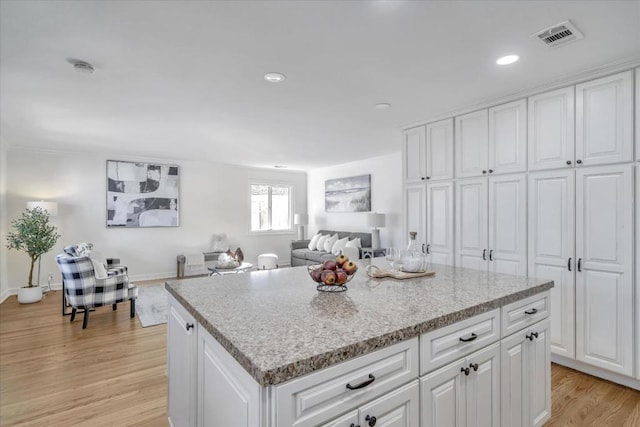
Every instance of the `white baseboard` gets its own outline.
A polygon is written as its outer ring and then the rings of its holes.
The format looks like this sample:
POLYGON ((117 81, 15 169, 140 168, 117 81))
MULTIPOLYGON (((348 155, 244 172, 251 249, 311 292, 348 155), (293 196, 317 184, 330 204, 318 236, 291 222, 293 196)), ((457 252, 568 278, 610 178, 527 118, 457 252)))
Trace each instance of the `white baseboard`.
POLYGON ((164 279, 171 278, 175 278, 175 271, 171 272, 154 273, 146 274, 128 275, 131 282, 141 281, 154 280, 164 279))
POLYGON ((9 289, 8 289, 0 293, 0 303, 4 302, 8 297, 12 295, 12 294, 9 289))
POLYGON ((592 366, 588 364, 561 356, 552 354, 551 359, 552 362, 561 365, 610 381, 619 384, 638 390, 640 390, 640 380, 608 371, 601 368, 592 366))
MULTIPOLYGON (((10 288, 4 291, 0 294, 0 303, 4 302, 9 296, 13 295, 17 295, 18 291, 19 288, 15 287, 17 288, 10 288)), ((62 288, 62 284, 60 283, 53 283, 49 286, 51 286, 51 290, 61 290, 62 288)), ((40 285, 41 289, 42 287, 44 292, 48 291, 49 285, 40 285)))

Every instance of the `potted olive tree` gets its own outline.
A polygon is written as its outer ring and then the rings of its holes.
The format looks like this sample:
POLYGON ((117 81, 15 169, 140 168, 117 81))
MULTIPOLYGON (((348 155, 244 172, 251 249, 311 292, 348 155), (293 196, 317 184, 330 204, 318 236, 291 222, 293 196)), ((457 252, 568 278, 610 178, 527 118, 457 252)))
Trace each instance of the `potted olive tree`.
POLYGON ((27 286, 20 287, 18 291, 18 301, 21 303, 28 303, 37 302, 42 299, 42 290, 38 283, 34 287, 33 280, 33 272, 35 264, 41 256, 51 250, 60 236, 57 233, 57 228, 49 223, 49 213, 37 207, 33 209, 27 209, 23 213, 21 217, 11 222, 13 230, 8 233, 7 238, 7 249, 14 249, 26 252, 29 256, 31 260, 27 286))

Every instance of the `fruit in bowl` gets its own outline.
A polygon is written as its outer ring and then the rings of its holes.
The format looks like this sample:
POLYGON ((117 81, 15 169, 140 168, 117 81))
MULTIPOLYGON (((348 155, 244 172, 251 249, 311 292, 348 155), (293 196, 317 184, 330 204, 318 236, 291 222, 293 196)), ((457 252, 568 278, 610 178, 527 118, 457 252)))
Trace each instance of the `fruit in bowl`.
POLYGON ((344 286, 353 277, 357 270, 357 266, 354 262, 349 260, 345 255, 340 255, 334 260, 326 260, 321 264, 308 266, 308 272, 312 279, 320 285, 333 286, 344 286))

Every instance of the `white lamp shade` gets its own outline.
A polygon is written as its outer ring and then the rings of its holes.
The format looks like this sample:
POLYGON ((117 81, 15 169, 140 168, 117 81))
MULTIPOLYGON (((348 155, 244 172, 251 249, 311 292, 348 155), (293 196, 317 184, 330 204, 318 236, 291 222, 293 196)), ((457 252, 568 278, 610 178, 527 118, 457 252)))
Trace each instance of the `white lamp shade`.
POLYGON ((369 213, 367 216, 367 222, 368 226, 373 227, 384 227, 385 225, 385 214, 377 213, 369 213))
POLYGON ((57 202, 46 202, 42 200, 40 201, 33 201, 27 202, 27 208, 31 210, 38 207, 42 210, 47 212, 51 216, 57 216, 58 212, 58 206, 57 202))
POLYGON ((294 214, 294 224, 297 225, 307 225, 308 223, 308 214, 301 214, 298 213, 294 214))

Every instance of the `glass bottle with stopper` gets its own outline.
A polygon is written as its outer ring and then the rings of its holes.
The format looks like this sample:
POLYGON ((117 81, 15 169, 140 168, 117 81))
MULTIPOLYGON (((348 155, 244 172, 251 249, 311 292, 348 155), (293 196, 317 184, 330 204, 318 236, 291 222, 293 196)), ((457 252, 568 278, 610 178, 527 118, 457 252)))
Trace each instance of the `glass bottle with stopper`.
POLYGON ((402 260, 402 269, 406 272, 420 272, 425 271, 427 262, 426 256, 422 250, 416 239, 417 235, 417 232, 409 232, 409 243, 406 250, 403 251, 402 260))

